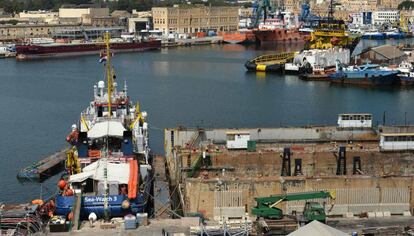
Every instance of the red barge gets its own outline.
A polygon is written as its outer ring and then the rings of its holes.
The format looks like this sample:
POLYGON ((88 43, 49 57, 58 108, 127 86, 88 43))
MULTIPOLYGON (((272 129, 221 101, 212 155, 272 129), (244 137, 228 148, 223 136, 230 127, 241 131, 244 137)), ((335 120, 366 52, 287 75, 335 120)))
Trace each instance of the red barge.
MULTIPOLYGON (((50 57, 65 56, 74 56, 95 54, 99 54, 105 47, 105 43, 80 43, 74 44, 70 43, 66 44, 57 44, 59 43, 40 45, 16 45, 16 58, 21 60, 24 59, 30 59, 50 57)), ((111 50, 116 53, 119 52, 129 52, 151 50, 161 49, 161 40, 148 40, 150 41, 134 42, 121 42, 111 43, 111 50)))

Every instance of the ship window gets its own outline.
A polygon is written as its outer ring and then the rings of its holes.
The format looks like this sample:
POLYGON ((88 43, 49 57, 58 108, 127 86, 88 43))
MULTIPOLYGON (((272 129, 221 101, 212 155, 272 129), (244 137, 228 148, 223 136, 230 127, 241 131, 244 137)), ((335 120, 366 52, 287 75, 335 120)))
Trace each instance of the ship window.
POLYGON ((342 120, 349 120, 349 116, 348 115, 344 115, 343 117, 342 115, 342 120))

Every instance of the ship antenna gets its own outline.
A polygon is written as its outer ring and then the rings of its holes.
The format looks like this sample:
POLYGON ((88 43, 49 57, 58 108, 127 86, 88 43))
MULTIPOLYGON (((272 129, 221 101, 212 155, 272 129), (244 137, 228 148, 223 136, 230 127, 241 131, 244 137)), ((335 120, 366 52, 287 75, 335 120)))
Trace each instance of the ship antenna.
POLYGON ((106 52, 106 56, 107 58, 106 63, 106 67, 107 85, 108 103, 108 114, 110 118, 112 113, 111 108, 111 104, 112 86, 112 80, 111 75, 112 75, 111 71, 110 56, 111 58, 110 51, 110 35, 108 31, 106 33, 105 31, 105 36, 106 52))
POLYGON ((330 19, 334 19, 333 15, 334 13, 334 0, 330 0, 329 8, 328 17, 330 19))

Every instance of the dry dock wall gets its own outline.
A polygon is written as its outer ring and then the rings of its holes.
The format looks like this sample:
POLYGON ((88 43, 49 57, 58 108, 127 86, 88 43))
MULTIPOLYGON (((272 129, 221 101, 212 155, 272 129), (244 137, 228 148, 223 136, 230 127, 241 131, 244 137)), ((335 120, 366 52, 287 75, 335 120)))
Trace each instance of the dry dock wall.
MULTIPOLYGON (((337 197, 334 205, 328 213, 331 215, 343 215, 350 212, 356 215, 368 212, 383 212, 387 211, 393 214, 401 214, 405 211, 410 211, 413 206, 412 198, 414 197, 412 189, 414 179, 410 177, 403 178, 330 178, 308 179, 299 179, 285 178, 284 188, 289 192, 298 192, 320 190, 336 190, 337 197)), ((203 214, 210 219, 230 218, 228 217, 242 216, 246 213, 251 216, 250 212, 252 207, 256 204, 253 198, 282 193, 282 186, 278 178, 268 178, 266 179, 244 180, 227 180, 217 179, 213 180, 187 179, 185 185, 185 212, 198 212, 203 214)), ((285 213, 302 212, 305 201, 295 201, 278 205, 285 213)), ((322 203, 326 201, 326 209, 329 211, 332 200, 316 200, 322 203)))
MULTIPOLYGON (((413 184, 414 180, 414 156, 412 152, 397 152, 385 153, 379 151, 379 138, 377 132, 371 129, 359 130, 346 130, 333 127, 305 127, 301 128, 278 128, 242 129, 237 131, 250 133, 250 139, 257 142, 257 150, 252 152, 244 150, 228 150, 225 146, 227 132, 236 130, 226 129, 202 130, 179 128, 165 130, 165 151, 172 184, 181 186, 184 212, 198 212, 211 219, 249 215, 255 204, 254 198, 283 193, 283 188, 287 193, 319 190, 336 190, 337 194, 334 207, 328 213, 332 215, 342 215, 346 213, 359 214, 369 212, 389 212, 393 214, 401 214, 405 211, 411 211, 414 206, 413 184), (302 175, 281 178, 282 155, 284 147, 289 147, 292 153, 291 160, 291 172, 294 173, 294 159, 302 159, 302 175), (189 177, 188 174, 196 161, 204 152, 211 157, 211 166, 189 177), (346 175, 336 176, 337 168, 338 149, 341 145, 346 147, 346 175), (353 157, 359 157, 361 161, 361 168, 357 175, 353 173, 353 157)), ((288 213, 293 211, 301 212, 304 205, 304 201, 284 203, 278 206, 288 213)), ((332 202, 327 201, 328 206, 332 202)))
MULTIPOLYGON (((182 166, 181 160, 177 160, 177 150, 190 147, 195 149, 210 144, 215 144, 222 145, 226 143, 226 136, 228 132, 233 131, 248 132, 250 135, 250 140, 254 140, 260 143, 266 144, 279 143, 297 143, 346 142, 349 140, 360 140, 362 142, 378 140, 378 136, 375 130, 371 129, 359 130, 355 130, 339 129, 335 127, 305 127, 293 128, 289 127, 285 128, 262 128, 240 129, 205 129, 201 130, 193 129, 179 128, 165 129, 164 134, 164 148, 168 166, 170 170, 171 179, 175 182, 179 175, 177 171, 178 166, 182 166)), ((278 145, 273 145, 268 150, 280 152, 286 145, 280 144, 278 145)), ((239 155, 235 151, 234 155, 239 155)), ((309 152, 311 150, 305 150, 309 152)))

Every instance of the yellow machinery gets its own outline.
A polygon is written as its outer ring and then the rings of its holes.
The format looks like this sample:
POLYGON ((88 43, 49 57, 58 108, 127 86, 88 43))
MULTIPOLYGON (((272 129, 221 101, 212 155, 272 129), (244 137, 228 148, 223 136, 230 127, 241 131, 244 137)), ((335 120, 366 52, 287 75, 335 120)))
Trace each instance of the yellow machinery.
POLYGON ((66 153, 66 168, 68 171, 70 175, 77 174, 81 172, 80 164, 77 153, 77 150, 75 146, 73 146, 73 147, 67 150, 66 153))
POLYGON ((309 43, 308 48, 313 49, 327 49, 335 47, 341 47, 353 49, 359 41, 359 39, 352 38, 346 33, 345 28, 345 24, 343 20, 327 19, 320 21, 319 25, 311 34, 311 38, 309 43))

